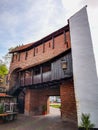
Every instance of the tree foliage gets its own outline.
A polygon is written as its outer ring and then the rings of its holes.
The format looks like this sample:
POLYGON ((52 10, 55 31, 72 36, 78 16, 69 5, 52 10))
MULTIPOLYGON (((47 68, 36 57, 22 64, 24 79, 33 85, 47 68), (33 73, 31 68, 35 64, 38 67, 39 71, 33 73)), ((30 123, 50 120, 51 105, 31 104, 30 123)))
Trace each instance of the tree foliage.
POLYGON ((0 77, 3 78, 4 78, 4 76, 8 74, 8 70, 5 64, 0 64, 0 77))

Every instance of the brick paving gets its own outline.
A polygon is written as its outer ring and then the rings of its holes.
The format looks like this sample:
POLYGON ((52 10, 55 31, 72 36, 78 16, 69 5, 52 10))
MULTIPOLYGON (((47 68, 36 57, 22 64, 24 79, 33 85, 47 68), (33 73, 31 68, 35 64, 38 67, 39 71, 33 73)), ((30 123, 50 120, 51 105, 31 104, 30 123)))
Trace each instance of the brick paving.
POLYGON ((17 120, 2 124, 0 124, 0 130, 77 130, 76 126, 74 126, 76 125, 68 122, 63 122, 60 117, 59 110, 55 109, 52 109, 51 113, 49 115, 41 116, 27 116, 20 114, 18 116, 17 120))

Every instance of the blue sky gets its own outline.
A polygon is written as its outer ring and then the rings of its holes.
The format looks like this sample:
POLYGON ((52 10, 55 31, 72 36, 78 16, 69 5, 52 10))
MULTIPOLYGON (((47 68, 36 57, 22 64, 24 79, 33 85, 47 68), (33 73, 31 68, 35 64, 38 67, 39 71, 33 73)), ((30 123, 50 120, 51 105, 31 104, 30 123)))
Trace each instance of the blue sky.
POLYGON ((89 18, 91 32, 93 43, 95 56, 96 62, 97 67, 98 65, 98 37, 97 39, 98 31, 98 0, 75 0, 73 3, 72 0, 21 0, 23 1, 17 0, 0 0, 0 59, 7 53, 9 48, 14 47, 18 45, 26 44, 32 42, 36 41, 50 33, 66 25, 67 23, 67 19, 69 18, 80 9, 84 6, 87 5, 88 5, 87 9, 89 18))

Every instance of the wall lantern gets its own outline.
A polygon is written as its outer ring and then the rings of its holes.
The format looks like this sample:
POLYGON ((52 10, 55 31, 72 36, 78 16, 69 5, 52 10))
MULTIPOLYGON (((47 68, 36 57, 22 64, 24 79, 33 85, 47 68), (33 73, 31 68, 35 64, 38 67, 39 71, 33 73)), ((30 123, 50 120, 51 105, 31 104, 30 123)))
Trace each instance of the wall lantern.
POLYGON ((67 61, 62 60, 61 63, 61 67, 64 72, 64 75, 67 68, 67 61))

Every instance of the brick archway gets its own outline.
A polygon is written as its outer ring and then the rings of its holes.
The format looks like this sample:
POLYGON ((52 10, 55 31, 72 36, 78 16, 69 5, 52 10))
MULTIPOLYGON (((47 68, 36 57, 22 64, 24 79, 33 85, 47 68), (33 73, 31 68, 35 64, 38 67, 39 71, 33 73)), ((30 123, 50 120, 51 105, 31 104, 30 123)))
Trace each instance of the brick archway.
POLYGON ((57 96, 57 95, 61 97, 61 118, 65 121, 71 121, 75 123, 77 123, 77 114, 76 105, 74 89, 73 81, 71 80, 66 81, 62 82, 59 86, 59 88, 54 89, 52 88, 51 90, 51 88, 35 90, 28 89, 26 90, 25 103, 25 114, 28 115, 42 115, 42 109, 43 105, 46 105, 47 107, 47 113, 49 113, 49 96, 53 95, 56 96, 57 96))

